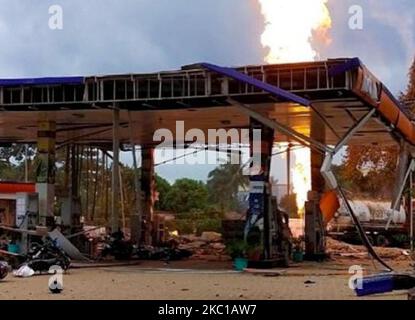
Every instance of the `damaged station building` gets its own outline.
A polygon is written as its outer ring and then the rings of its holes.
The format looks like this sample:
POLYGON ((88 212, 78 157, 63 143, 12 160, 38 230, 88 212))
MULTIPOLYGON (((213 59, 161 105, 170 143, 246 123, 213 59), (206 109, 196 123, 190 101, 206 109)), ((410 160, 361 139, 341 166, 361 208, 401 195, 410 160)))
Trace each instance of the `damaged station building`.
MULTIPOLYGON (((259 167, 250 176, 249 207, 243 232, 246 238, 261 244, 261 250, 251 266, 264 267, 287 264, 290 256, 289 221, 278 209, 278 204, 271 192, 270 171, 273 146, 277 143, 294 143, 311 149, 311 169, 312 191, 308 193, 305 208, 305 252, 310 259, 319 259, 325 255, 326 222, 334 216, 342 201, 351 216, 364 243, 373 257, 377 256, 344 191, 338 183, 332 171, 333 158, 346 146, 379 143, 400 145, 399 170, 391 208, 397 211, 403 200, 403 191, 408 185, 414 169, 415 143, 415 128, 404 109, 388 90, 363 64, 358 58, 302 63, 250 66, 228 68, 206 63, 184 66, 181 70, 148 74, 129 74, 97 76, 0 80, 0 142, 2 146, 14 144, 37 144, 38 158, 35 184, 0 184, 2 211, 1 231, 20 245, 15 254, 25 253, 34 239, 54 234, 57 242, 77 239, 74 235, 83 232, 83 211, 79 198, 79 158, 83 147, 90 147, 112 155, 112 172, 109 214, 111 223, 108 227, 112 233, 122 228, 119 198, 122 182, 120 178, 120 151, 131 151, 135 168, 141 162, 141 176, 135 176, 135 213, 130 217, 131 239, 136 244, 152 245, 156 243, 157 226, 153 223, 156 187, 155 182, 155 148, 154 133, 159 129, 168 129, 175 135, 176 121, 183 121, 186 130, 196 128, 208 135, 208 129, 249 129, 250 157, 260 159, 259 167), (56 187, 57 179, 55 169, 57 150, 66 150, 64 186, 56 187), (136 159, 136 151, 141 151, 141 159, 136 159), (260 130, 260 137, 254 135, 254 130, 260 130), (256 142, 260 148, 252 147, 256 142)), ((413 240, 413 210, 409 205, 407 217, 410 235, 413 240)), ((193 141, 168 141, 176 148, 186 148, 193 141)), ((85 246, 73 240, 73 245, 83 252, 85 246)))

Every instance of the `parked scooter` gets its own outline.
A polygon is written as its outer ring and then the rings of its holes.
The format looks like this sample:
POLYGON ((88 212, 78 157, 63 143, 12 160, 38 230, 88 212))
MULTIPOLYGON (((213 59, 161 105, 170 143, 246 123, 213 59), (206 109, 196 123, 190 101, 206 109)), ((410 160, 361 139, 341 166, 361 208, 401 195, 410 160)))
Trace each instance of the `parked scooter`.
POLYGON ((108 256, 113 256, 117 260, 127 260, 131 258, 133 253, 134 248, 131 242, 124 240, 124 236, 123 232, 119 230, 119 231, 112 234, 106 238, 102 251, 98 259, 104 258, 108 256))
POLYGON ((158 260, 169 262, 170 261, 175 261, 182 260, 191 257, 193 253, 189 250, 175 248, 163 247, 158 247, 154 248, 144 250, 146 249, 137 250, 137 256, 139 259, 158 260))
POLYGON ((34 271, 39 273, 48 272, 52 266, 59 266, 65 271, 69 269, 71 261, 68 255, 60 248, 57 245, 53 240, 47 239, 43 244, 33 243, 27 255, 24 263, 19 267, 25 266, 29 267, 34 271))

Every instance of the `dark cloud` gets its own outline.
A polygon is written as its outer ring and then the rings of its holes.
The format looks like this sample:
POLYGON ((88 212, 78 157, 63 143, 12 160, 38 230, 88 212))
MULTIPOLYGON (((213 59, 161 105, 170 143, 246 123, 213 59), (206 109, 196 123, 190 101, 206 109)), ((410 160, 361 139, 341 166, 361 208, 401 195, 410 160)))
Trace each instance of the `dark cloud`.
MULTIPOLYGON (((262 63, 265 52, 260 43, 260 36, 264 28, 264 23, 256 0, 46 0, 39 1, 18 0, 0 0, 0 77, 13 77, 76 74, 83 75, 108 73, 145 72, 178 68, 182 65, 202 61, 208 61, 225 65, 237 65, 262 63), (55 4, 62 5, 64 12, 64 29, 60 31, 51 31, 48 26, 49 15, 48 7, 55 4)), ((415 48, 414 26, 415 8, 412 0, 328 0, 334 26, 330 32, 334 42, 328 47, 319 49, 322 57, 360 57, 370 69, 396 93, 405 88, 407 71, 415 48), (360 3, 364 10, 364 30, 354 32, 348 28, 349 6, 360 3)), ((158 169, 172 180, 179 175, 166 167, 158 169)), ((210 168, 200 168, 198 177, 205 179, 210 168)))
MULTIPOLYGON (((177 68, 184 64, 206 61, 227 65, 236 65, 261 63, 265 52, 260 43, 260 36, 264 27, 257 0, 86 0, 48 0, 38 1, 16 0, 0 0, 0 39, 2 46, 0 53, 0 76, 7 77, 70 74, 92 74, 130 72, 143 72, 177 68), (62 5, 64 12, 64 30, 54 32, 48 28, 48 7, 54 4, 62 5)), ((407 70, 415 47, 414 25, 415 7, 412 0, 328 0, 333 20, 332 36, 333 42, 329 48, 320 48, 321 57, 358 56, 383 80, 396 92, 405 88, 407 70), (348 28, 349 6, 360 4, 364 10, 364 31, 353 31, 348 28)))
POLYGON ((322 49, 323 56, 328 57, 360 57, 369 68, 384 82, 388 85, 393 92, 397 93, 405 88, 407 80, 407 75, 410 63, 415 54, 415 34, 414 30, 415 7, 412 0, 397 0, 393 1, 387 0, 329 0, 330 11, 333 19, 333 27, 330 31, 333 41, 330 47, 322 49), (348 23, 350 18, 349 7, 356 4, 362 6, 364 17, 364 23, 363 30, 351 30, 348 23))
POLYGON ((0 39, 2 46, 0 53, 0 76, 4 77, 61 74, 83 74, 154 71, 179 67, 184 64, 205 61, 231 65, 262 62, 263 53, 259 41, 263 26, 255 1, 227 0, 191 0, 90 0, 86 1, 76 0, 34 1, 20 0, 0 0, 0 39), (60 31, 51 31, 48 26, 49 15, 48 8, 54 4, 62 5, 64 13, 64 29, 60 31))

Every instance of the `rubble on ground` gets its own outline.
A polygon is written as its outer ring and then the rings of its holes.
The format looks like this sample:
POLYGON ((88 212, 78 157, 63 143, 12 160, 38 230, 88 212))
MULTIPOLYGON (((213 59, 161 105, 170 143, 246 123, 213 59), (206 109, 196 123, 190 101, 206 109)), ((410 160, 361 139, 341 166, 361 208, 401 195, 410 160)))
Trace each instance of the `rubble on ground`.
POLYGON ((220 233, 212 232, 203 232, 201 236, 191 235, 184 235, 179 237, 179 249, 190 250, 193 254, 191 259, 195 260, 218 261, 231 261, 231 257, 227 254, 225 245, 223 242, 222 236, 220 233))
MULTIPOLYGON (((326 247, 327 245, 327 253, 334 257, 365 258, 368 256, 367 250, 364 246, 360 245, 353 245, 333 239, 334 238, 327 238, 326 247)), ((403 254, 404 249, 395 248, 375 247, 375 250, 381 258, 385 259, 402 260, 406 260, 409 258, 403 254)))
MULTIPOLYGON (((193 254, 190 259, 196 260, 217 261, 231 261, 231 257, 227 254, 226 247, 222 238, 221 234, 213 232, 205 232, 201 236, 191 235, 183 235, 178 238, 179 245, 178 248, 191 251, 193 254)), ((353 245, 330 238, 327 238, 327 253, 334 258, 349 258, 366 259, 368 255, 366 248, 361 245, 353 245)), ((404 253, 404 249, 394 248, 375 247, 375 249, 381 258, 398 261, 404 261, 409 259, 404 253)))

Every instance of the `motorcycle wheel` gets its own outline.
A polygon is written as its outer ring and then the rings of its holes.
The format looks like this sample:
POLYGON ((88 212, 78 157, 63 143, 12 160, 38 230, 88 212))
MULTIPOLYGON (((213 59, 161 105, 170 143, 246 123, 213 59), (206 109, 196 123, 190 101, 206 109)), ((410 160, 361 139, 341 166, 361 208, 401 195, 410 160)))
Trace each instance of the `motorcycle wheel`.
POLYGON ((9 270, 9 267, 7 263, 0 261, 0 280, 2 280, 6 278, 8 274, 9 270))

